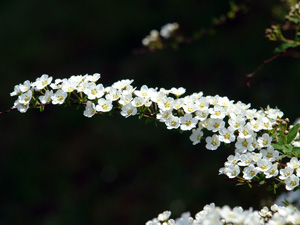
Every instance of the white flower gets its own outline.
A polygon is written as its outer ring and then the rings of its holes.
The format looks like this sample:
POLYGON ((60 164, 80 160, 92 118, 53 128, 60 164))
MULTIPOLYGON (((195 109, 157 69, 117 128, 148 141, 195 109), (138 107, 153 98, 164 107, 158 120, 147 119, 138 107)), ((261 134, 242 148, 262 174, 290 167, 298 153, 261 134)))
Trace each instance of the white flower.
POLYGON ((135 90, 134 93, 139 97, 148 98, 150 97, 150 93, 152 90, 153 89, 149 89, 146 85, 143 85, 140 90, 135 90))
POLYGON ((167 110, 169 111, 164 111, 159 113, 159 114, 156 115, 156 118, 161 122, 165 122, 170 118, 168 117, 172 116, 172 110, 167 110))
POLYGON ((97 86, 94 82, 89 82, 85 88, 83 92, 89 97, 87 98, 92 100, 97 98, 101 98, 104 94, 104 88, 102 84, 98 84, 97 86))
POLYGON ((137 109, 130 103, 127 104, 122 106, 122 108, 121 115, 125 117, 126 118, 130 116, 132 116, 136 115, 137 111, 137 109))
POLYGON ((55 83, 51 83, 50 86, 52 89, 57 90, 55 89, 60 89, 61 88, 62 80, 61 79, 57 79, 53 82, 55 83))
POLYGON ((291 161, 287 163, 287 167, 294 168, 292 169, 297 169, 300 165, 300 161, 295 157, 294 157, 290 160, 291 161))
POLYGON ((21 95, 18 96, 18 99, 19 103, 24 104, 26 105, 27 103, 28 105, 32 97, 32 91, 30 90, 26 92, 21 95))
POLYGON ((290 191, 291 190, 292 190, 299 185, 299 177, 297 177, 297 176, 293 174, 290 176, 286 179, 285 178, 286 189, 290 191))
POLYGON ((18 100, 16 101, 15 102, 13 108, 17 108, 18 111, 22 113, 25 113, 29 108, 29 103, 24 103, 26 104, 22 103, 21 104, 18 100))
POLYGON ((166 126, 167 124, 167 129, 176 129, 180 127, 180 124, 179 117, 178 117, 171 115, 165 120, 166 126))
POLYGON ((133 98, 131 93, 129 94, 125 94, 127 95, 122 94, 120 97, 119 101, 118 101, 121 105, 125 105, 131 102, 133 98))
POLYGON ((237 116, 236 114, 232 113, 230 113, 230 119, 228 121, 229 125, 235 129, 235 130, 239 129, 245 125, 245 118, 241 116, 237 116))
POLYGON ((272 137, 270 136, 268 135, 270 134, 264 133, 261 138, 260 136, 258 139, 258 143, 260 147, 266 147, 270 146, 272 141, 272 137))
POLYGON ((61 89, 65 92, 73 92, 76 88, 77 84, 74 80, 70 79, 66 80, 68 79, 64 79, 61 85, 61 89))
POLYGON ((20 88, 21 84, 17 85, 14 86, 14 91, 10 93, 10 96, 15 96, 20 94, 21 92, 20 88))
POLYGON ((173 109, 178 110, 183 106, 184 102, 184 100, 180 98, 181 99, 175 99, 173 105, 173 109))
POLYGON ((100 80, 101 75, 99 73, 95 73, 92 75, 88 75, 85 77, 86 81, 90 81, 95 83, 96 82, 97 82, 99 78, 100 80))
POLYGON ((234 178, 240 174, 240 169, 238 165, 231 165, 227 167, 226 167, 224 171, 224 172, 230 179, 233 178, 234 178))
POLYGON ((140 107, 144 105, 145 103, 145 99, 141 97, 135 97, 132 102, 131 102, 134 107, 140 107))
POLYGON ((215 119, 209 118, 209 126, 208 124, 207 129, 212 131, 215 132, 219 131, 219 130, 225 126, 225 122, 223 120, 219 119, 215 119))
POLYGON ((105 97, 107 99, 112 100, 110 101, 115 101, 119 99, 122 93, 123 92, 119 90, 114 88, 110 87, 108 93, 105 97))
POLYGON ((244 168, 243 173, 244 174, 243 177, 247 180, 251 180, 260 170, 257 168, 252 164, 250 165, 249 166, 244 168))
POLYGON ((273 129, 271 120, 269 118, 265 117, 262 118, 263 124, 263 129, 268 130, 269 130, 273 129))
POLYGON ((261 209, 259 213, 261 215, 259 216, 266 217, 271 217, 272 216, 272 212, 269 211, 268 207, 264 206, 266 207, 263 207, 263 209, 261 209))
POLYGON ((236 155, 231 155, 227 157, 227 162, 225 162, 225 166, 234 165, 238 164, 239 160, 241 159, 241 155, 238 153, 234 154, 236 155))
POLYGON ((206 148, 210 150, 216 150, 220 145, 220 143, 219 136, 215 134, 215 136, 214 134, 211 138, 210 136, 206 138, 206 148))
POLYGON ((178 97, 185 93, 186 91, 186 89, 182 87, 178 88, 173 88, 175 87, 171 88, 171 92, 169 92, 173 94, 177 97, 178 97))
POLYGON ((98 104, 96 106, 96 110, 102 112, 108 112, 112 109, 113 105, 112 106, 112 101, 108 99, 107 99, 102 98, 98 99, 98 104))
POLYGON ((62 90, 57 90, 56 93, 51 96, 52 102, 52 104, 63 104, 67 96, 67 93, 62 90))
POLYGON ((91 118, 96 112, 96 109, 95 104, 90 101, 87 101, 86 106, 84 112, 83 111, 84 116, 91 118))
POLYGON ((219 131, 219 138, 221 142, 228 143, 235 141, 234 129, 232 127, 228 127, 228 129, 227 129, 224 127, 222 127, 219 131))
POLYGON ((238 135, 237 140, 237 142, 235 144, 236 150, 241 153, 244 153, 248 151, 252 151, 254 150, 252 145, 253 139, 252 137, 245 139, 247 138, 240 138, 238 135))
POLYGON ((158 106, 161 110, 165 111, 166 110, 171 110, 173 107, 174 103, 174 99, 170 97, 164 97, 161 99, 162 100, 158 102, 158 106))
POLYGON ((19 88, 22 93, 26 92, 32 87, 32 83, 28 80, 24 81, 24 83, 19 85, 19 88))
POLYGON ((208 111, 208 109, 204 110, 198 110, 194 113, 196 114, 195 118, 196 118, 201 121, 202 121, 206 120, 209 114, 208 111))
POLYGON ((196 103, 194 104, 198 105, 200 111, 201 110, 208 110, 209 106, 209 100, 207 98, 203 97, 202 97, 194 102, 196 103))
POLYGON ((151 42, 155 42, 159 40, 159 32, 156 30, 151 30, 150 33, 151 34, 147 36, 142 40, 142 44, 145 46, 148 46, 151 42))
POLYGON ((294 170, 295 169, 288 167, 283 168, 285 169, 280 169, 280 172, 281 176, 280 174, 279 179, 284 180, 291 176, 293 174, 294 170))
POLYGON ((268 150, 263 149, 260 151, 262 154, 262 156, 268 158, 268 160, 272 162, 276 160, 278 158, 279 154, 279 153, 276 149, 275 151, 273 146, 270 146, 266 149, 268 150))
POLYGON ((259 159, 257 162, 258 169, 263 172, 268 171, 272 166, 272 164, 268 159, 264 158, 263 159, 259 159))
POLYGON ((247 166, 251 164, 253 160, 253 155, 250 153, 245 153, 247 154, 242 154, 240 157, 240 162, 237 164, 240 166, 247 166))
POLYGON ((157 218, 158 218, 158 220, 163 222, 164 221, 168 220, 171 214, 171 212, 169 211, 164 211, 164 212, 159 214, 157 218))
POLYGON ((50 78, 47 74, 43 74, 41 77, 37 78, 35 82, 33 83, 33 87, 34 86, 36 90, 40 90, 44 88, 49 85, 52 81, 53 77, 50 76, 50 78))
POLYGON ((126 80, 122 80, 115 82, 112 86, 112 87, 118 89, 118 90, 122 90, 128 86, 133 82, 133 80, 125 79, 126 80))
POLYGON ((271 168, 267 171, 264 171, 264 175, 265 174, 267 179, 271 178, 272 177, 276 177, 278 174, 279 173, 277 164, 273 164, 271 168))
POLYGON ((161 28, 160 33, 160 35, 166 39, 170 38, 171 36, 174 32, 174 31, 178 29, 179 27, 178 23, 169 23, 165 25, 161 28))
POLYGON ((231 223, 231 222, 235 224, 241 224, 244 219, 243 216, 243 208, 241 207, 236 207, 231 210, 229 206, 225 206, 221 208, 220 215, 225 219, 226 223, 231 223))
POLYGON ((226 112, 225 108, 220 106, 221 105, 216 105, 212 108, 209 108, 209 112, 211 115, 210 117, 214 119, 222 119, 227 115, 225 114, 226 112))
POLYGON ((190 139, 193 143, 193 145, 195 145, 199 143, 200 143, 201 139, 201 138, 203 135, 203 130, 202 132, 201 128, 197 128, 199 129, 193 129, 192 132, 192 136, 191 134, 190 139))
POLYGON ((256 119, 258 120, 253 119, 248 123, 250 127, 251 127, 253 131, 257 132, 261 130, 262 130, 263 126, 263 122, 262 119, 256 119))
POLYGON ((254 132, 253 131, 251 128, 251 126, 247 125, 244 126, 239 128, 239 137, 242 138, 246 139, 252 137, 254 132))
POLYGON ((181 123, 180 128, 182 130, 190 130, 196 127, 198 120, 195 118, 193 118, 192 114, 185 114, 184 116, 180 117, 180 125, 181 123))
POLYGON ((197 106, 193 103, 187 103, 182 106, 185 112, 188 113, 192 113, 196 111, 197 110, 197 106))
POLYGON ((42 104, 45 104, 51 102, 51 98, 53 95, 53 90, 46 90, 45 94, 41 96, 39 96, 39 99, 42 104))

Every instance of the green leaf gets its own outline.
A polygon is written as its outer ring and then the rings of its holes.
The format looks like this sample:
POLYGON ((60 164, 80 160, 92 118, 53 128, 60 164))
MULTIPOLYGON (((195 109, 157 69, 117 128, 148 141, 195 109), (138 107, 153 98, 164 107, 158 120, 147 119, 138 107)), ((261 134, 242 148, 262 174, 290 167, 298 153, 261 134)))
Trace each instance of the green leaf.
POLYGON ((291 130, 289 132, 287 136, 287 144, 291 143, 297 135, 297 134, 299 130, 300 124, 296 124, 298 125, 293 126, 291 130))
POLYGON ((239 183, 235 184, 235 186, 241 186, 245 184, 246 183, 239 183))
POLYGON ((283 149, 282 145, 272 143, 271 145, 275 148, 274 149, 278 150, 282 150, 283 149))
POLYGON ((267 189, 267 191, 271 191, 275 188, 272 186, 268 186, 267 189))
POLYGON ((285 152, 291 152, 293 150, 293 146, 288 144, 284 144, 286 145, 283 145, 283 148, 285 152))
POLYGON ((142 119, 144 115, 143 113, 140 113, 138 117, 140 119, 142 119))
POLYGON ((152 122, 156 120, 156 118, 154 117, 150 117, 145 120, 145 124, 151 123, 152 122))
POLYGON ((279 136, 279 133, 275 133, 271 136, 272 138, 273 139, 278 136, 279 136))
POLYGON ((284 141, 285 137, 284 133, 280 132, 280 136, 278 137, 278 141, 279 145, 284 145, 285 144, 284 141))
POLYGON ((289 48, 293 48, 298 46, 298 44, 294 43, 285 42, 279 46, 276 48, 275 48, 274 52, 277 53, 282 52, 282 51, 287 49, 289 48))
POLYGON ((250 189, 251 187, 252 189, 252 185, 249 183, 247 183, 250 189))
POLYGON ((294 156, 298 158, 300 157, 300 147, 293 147, 293 150, 291 151, 294 156))
POLYGON ((259 182, 259 185, 263 185, 265 182, 265 180, 263 180, 259 182))

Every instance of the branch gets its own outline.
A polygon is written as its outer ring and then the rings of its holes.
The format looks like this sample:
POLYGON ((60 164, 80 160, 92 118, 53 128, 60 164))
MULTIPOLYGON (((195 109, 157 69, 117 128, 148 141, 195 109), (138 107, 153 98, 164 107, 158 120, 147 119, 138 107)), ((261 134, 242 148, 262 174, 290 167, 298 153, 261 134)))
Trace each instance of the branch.
POLYGON ((253 77, 257 73, 267 64, 273 61, 281 56, 286 54, 287 50, 284 50, 276 54, 270 58, 264 61, 263 62, 255 71, 251 73, 246 75, 246 81, 245 83, 248 88, 250 87, 250 81, 253 77))

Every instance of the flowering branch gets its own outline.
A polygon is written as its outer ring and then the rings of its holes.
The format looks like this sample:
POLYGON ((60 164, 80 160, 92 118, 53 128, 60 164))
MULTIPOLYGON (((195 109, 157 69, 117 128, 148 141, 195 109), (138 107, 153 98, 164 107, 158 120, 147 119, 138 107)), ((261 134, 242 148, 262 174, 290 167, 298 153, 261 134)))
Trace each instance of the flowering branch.
POLYGON ((59 105, 79 105, 85 108, 83 115, 90 118, 96 114, 111 113, 117 110, 125 118, 136 115, 140 118, 146 117, 148 121, 158 121, 164 123, 168 129, 176 129, 180 131, 192 131, 190 138, 194 145, 205 139, 207 150, 217 150, 222 143, 226 144, 235 143, 235 154, 229 156, 223 167, 219 170, 219 174, 224 174, 231 179, 235 179, 241 184, 256 182, 269 185, 268 189, 276 192, 276 189, 284 184, 287 190, 295 190, 299 188, 300 166, 300 157, 299 124, 288 128, 289 119, 282 119, 283 113, 278 109, 267 108, 258 110, 250 109, 250 105, 239 102, 235 103, 226 97, 214 96, 204 96, 202 92, 194 93, 188 96, 181 97, 185 92, 184 88, 173 88, 169 90, 162 88, 148 88, 145 84, 139 89, 131 85, 134 80, 124 80, 118 81, 107 87, 96 83, 101 75, 97 73, 92 75, 71 76, 70 78, 58 79, 52 82, 53 78, 44 74, 34 82, 26 81, 22 84, 16 85, 10 95, 18 97, 13 106, 8 112, 15 110, 24 113, 30 108, 39 108, 42 112, 45 106, 50 104, 59 105), (265 181, 272 178, 270 182, 265 181))
POLYGON ((288 205, 287 207, 279 206, 275 204, 269 208, 264 206, 260 211, 253 210, 251 207, 249 210, 245 210, 241 207, 234 207, 232 210, 229 206, 217 207, 212 202, 211 204, 204 206, 203 210, 199 212, 193 217, 190 216, 190 213, 183 213, 180 218, 175 220, 170 218, 172 212, 168 211, 161 213, 155 218, 147 222, 146 225, 196 225, 200 224, 227 225, 260 225, 267 224, 265 225, 286 224, 300 224, 300 212, 292 206, 288 205))

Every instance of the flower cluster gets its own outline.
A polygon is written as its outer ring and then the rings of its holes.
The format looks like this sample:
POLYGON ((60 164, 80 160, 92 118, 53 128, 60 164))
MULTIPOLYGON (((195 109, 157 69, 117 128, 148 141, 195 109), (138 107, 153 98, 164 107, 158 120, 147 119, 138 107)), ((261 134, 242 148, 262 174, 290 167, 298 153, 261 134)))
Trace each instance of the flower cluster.
POLYGON ((270 209, 268 207, 264 207, 259 211, 253 210, 251 207, 249 210, 245 210, 241 207, 235 207, 232 209, 228 206, 216 207, 214 203, 205 206, 202 211, 198 212, 195 216, 195 218, 191 217, 189 213, 185 213, 181 215, 181 217, 175 220, 170 218, 171 213, 170 211, 166 211, 158 215, 158 217, 146 222, 146 225, 209 225, 207 224, 220 225, 230 224, 235 225, 266 225, 289 224, 300 224, 300 212, 295 209, 294 207, 290 206, 285 207, 274 204, 270 209))
POLYGON ((168 23, 161 28, 160 32, 156 30, 154 30, 150 31, 150 34, 145 37, 142 41, 142 44, 145 46, 150 48, 151 49, 158 49, 162 48, 162 38, 164 39, 168 39, 172 37, 179 28, 179 24, 177 23, 168 23))
POLYGON ((287 190, 291 190, 299 186, 300 168, 299 154, 300 150, 295 140, 299 137, 299 125, 295 125, 289 132, 287 128, 287 122, 281 119, 284 114, 278 109, 270 109, 262 110, 250 109, 250 104, 245 104, 240 101, 236 103, 226 97, 217 96, 203 96, 202 92, 195 93, 184 97, 180 97, 186 92, 184 88, 172 88, 168 90, 163 88, 151 88, 145 85, 139 89, 131 85, 133 80, 124 80, 118 81, 107 87, 96 83, 101 75, 97 73, 91 75, 81 75, 63 79, 57 79, 52 83, 53 78, 44 74, 34 82, 26 81, 22 84, 16 85, 10 96, 18 96, 13 107, 24 114, 30 107, 38 107, 42 109, 46 104, 78 104, 85 105, 84 116, 89 117, 99 114, 115 111, 119 111, 125 118, 136 115, 159 121, 165 124, 168 129, 178 129, 192 132, 190 139, 194 145, 205 139, 207 150, 217 150, 221 143, 229 144, 235 142, 235 155, 230 155, 225 163, 225 167, 220 169, 220 174, 225 174, 230 178, 238 178, 238 182, 248 183, 252 180, 261 182, 269 178, 275 178, 281 182, 277 186, 284 183, 287 190), (284 158, 290 158, 290 161, 283 162, 284 158), (239 175, 243 169, 243 177, 239 175))

